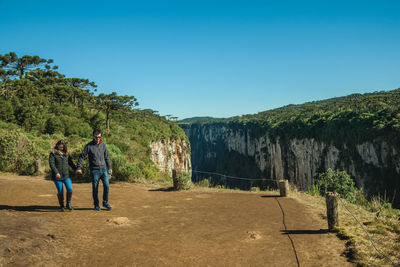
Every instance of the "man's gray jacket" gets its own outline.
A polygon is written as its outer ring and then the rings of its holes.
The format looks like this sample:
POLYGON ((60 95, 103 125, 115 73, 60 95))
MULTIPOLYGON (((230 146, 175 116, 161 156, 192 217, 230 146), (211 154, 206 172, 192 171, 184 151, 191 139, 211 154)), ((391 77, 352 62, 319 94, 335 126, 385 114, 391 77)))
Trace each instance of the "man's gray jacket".
POLYGON ((92 141, 86 145, 83 150, 79 157, 77 164, 77 170, 81 169, 81 165, 83 160, 85 159, 86 155, 88 155, 89 159, 89 166, 90 170, 97 169, 102 169, 106 167, 106 165, 108 169, 111 169, 111 165, 110 160, 106 146, 102 141, 98 144, 96 142, 92 141))

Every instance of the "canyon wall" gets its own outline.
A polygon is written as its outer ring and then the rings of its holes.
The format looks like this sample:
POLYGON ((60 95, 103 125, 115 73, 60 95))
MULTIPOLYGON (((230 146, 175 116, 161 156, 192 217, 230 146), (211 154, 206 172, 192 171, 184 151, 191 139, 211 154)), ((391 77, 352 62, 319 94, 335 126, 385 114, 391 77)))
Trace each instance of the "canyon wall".
POLYGON ((323 142, 313 138, 290 138, 283 136, 270 137, 268 132, 254 134, 254 130, 244 127, 231 127, 226 123, 208 123, 202 124, 181 125, 190 140, 192 149, 192 162, 193 170, 213 172, 256 179, 261 178, 274 180, 287 179, 301 190, 305 190, 313 183, 318 174, 325 171, 329 168, 334 169, 344 170, 354 178, 358 187, 364 189, 367 194, 384 194, 388 197, 394 197, 400 180, 400 158, 399 152, 389 146, 385 140, 380 138, 359 144, 348 144, 344 139, 342 143, 334 142, 323 142))

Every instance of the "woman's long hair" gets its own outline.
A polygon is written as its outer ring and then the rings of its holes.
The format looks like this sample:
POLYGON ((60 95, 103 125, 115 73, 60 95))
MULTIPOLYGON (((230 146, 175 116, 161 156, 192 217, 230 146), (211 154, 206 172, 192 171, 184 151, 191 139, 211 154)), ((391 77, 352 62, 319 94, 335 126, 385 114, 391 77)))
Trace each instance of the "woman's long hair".
POLYGON ((68 152, 67 146, 67 142, 63 140, 59 140, 56 144, 54 148, 54 149, 59 150, 58 148, 60 144, 64 145, 64 149, 60 152, 64 152, 62 153, 67 154, 68 152))

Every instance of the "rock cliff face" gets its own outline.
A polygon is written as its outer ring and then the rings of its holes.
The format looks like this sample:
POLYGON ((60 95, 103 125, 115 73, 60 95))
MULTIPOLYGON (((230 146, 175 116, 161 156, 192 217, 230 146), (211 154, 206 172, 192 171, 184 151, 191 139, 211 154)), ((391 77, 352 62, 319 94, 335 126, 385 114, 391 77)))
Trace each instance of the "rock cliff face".
POLYGON ((325 171, 329 168, 347 171, 355 180, 357 185, 372 193, 380 192, 382 196, 386 190, 387 195, 395 194, 391 184, 397 184, 400 179, 400 166, 399 153, 394 148, 390 148, 385 140, 376 139, 365 143, 352 145, 345 142, 341 144, 325 143, 312 138, 295 138, 277 137, 272 139, 267 132, 258 135, 258 137, 245 127, 232 129, 227 124, 219 123, 208 123, 210 124, 182 126, 190 140, 192 148, 192 160, 193 170, 215 172, 251 178, 263 178, 275 180, 287 179, 303 191, 312 185, 319 172, 325 171))
POLYGON ((176 171, 177 173, 190 172, 191 170, 190 145, 184 140, 178 139, 176 140, 161 140, 154 142, 150 142, 151 154, 151 158, 155 165, 162 171, 166 172, 172 176, 173 171, 176 171))

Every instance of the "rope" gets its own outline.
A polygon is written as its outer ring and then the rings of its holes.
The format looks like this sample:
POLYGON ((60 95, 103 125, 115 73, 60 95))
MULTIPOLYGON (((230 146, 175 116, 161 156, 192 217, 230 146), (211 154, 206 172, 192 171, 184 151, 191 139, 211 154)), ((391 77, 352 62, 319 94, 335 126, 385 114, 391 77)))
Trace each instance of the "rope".
POLYGON ((300 266, 300 264, 298 258, 296 249, 294 245, 294 243, 289 233, 288 232, 287 227, 285 221, 285 214, 283 209, 280 203, 276 197, 275 198, 275 199, 277 202, 281 210, 283 217, 283 224, 285 228, 285 232, 286 232, 288 237, 290 241, 296 258, 297 266, 301 267, 300 266))
MULTIPOLYGON (((377 252, 382 256, 389 260, 393 266, 397 266, 389 257, 378 249, 369 234, 360 222, 344 203, 340 197, 338 197, 342 204, 345 208, 348 211, 361 227, 363 229, 372 245, 377 252)), ((218 175, 227 178, 242 180, 257 181, 273 181, 278 182, 278 181, 271 179, 262 178, 258 179, 252 179, 241 177, 230 176, 218 173, 212 172, 208 172, 202 171, 192 170, 192 172, 207 174, 214 175, 218 175)), ((295 254, 298 266, 300 266, 297 255, 296 250, 294 246, 293 240, 291 238, 289 234, 288 235, 288 236, 292 244, 293 249, 295 254)), ((281 209, 283 216, 283 223, 285 227, 286 232, 287 228, 285 222, 285 217, 284 212, 278 200, 275 198, 278 203, 278 204, 281 209)))
MULTIPOLYGON (((382 252, 376 247, 374 242, 367 231, 364 227, 351 211, 348 208, 345 204, 340 197, 338 197, 342 204, 345 208, 352 216, 357 222, 359 224, 366 234, 369 240, 374 248, 380 255, 384 257, 390 261, 392 265, 396 267, 397 265, 386 255, 382 252)), ((339 196, 339 194, 337 195, 339 196)))
POLYGON ((227 178, 242 180, 257 181, 277 181, 273 179, 260 178, 258 179, 252 179, 240 177, 230 176, 218 173, 211 172, 207 172, 203 171, 192 170, 192 172, 207 174, 214 175, 218 175, 227 178))

